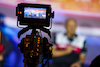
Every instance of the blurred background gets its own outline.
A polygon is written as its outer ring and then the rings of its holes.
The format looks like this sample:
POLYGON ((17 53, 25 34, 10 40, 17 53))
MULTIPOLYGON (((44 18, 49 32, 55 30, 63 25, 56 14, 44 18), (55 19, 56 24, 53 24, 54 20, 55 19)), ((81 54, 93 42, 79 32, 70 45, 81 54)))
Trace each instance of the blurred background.
MULTIPOLYGON (((4 63, 4 67, 22 67, 24 66, 22 60, 23 62, 23 56, 20 52, 19 50, 18 52, 18 46, 17 46, 20 41, 21 40, 17 38, 17 34, 20 29, 17 26, 17 25, 16 8, 17 4, 22 2, 25 3, 30 3, 47 4, 51 4, 53 12, 54 10, 55 12, 55 16, 53 20, 53 25, 51 31, 53 37, 53 33, 62 32, 64 32, 65 31, 64 26, 64 21, 68 18, 73 18, 77 20, 78 26, 76 32, 77 34, 86 36, 86 40, 87 42, 86 44, 88 48, 88 50, 85 62, 85 67, 88 67, 91 62, 96 56, 100 54, 100 0, 0 0, 0 16, 1 14, 0 18, 1 22, 3 20, 5 21, 2 23, 0 23, 0 29, 4 37, 4 42, 6 38, 8 42, 11 42, 9 43, 10 44, 6 43, 9 48, 11 49, 9 53, 5 58, 6 61, 4 63)), ((29 31, 24 34, 23 34, 21 38, 25 37, 25 35, 31 33, 31 31, 29 31)), ((48 36, 46 35, 44 34, 44 36, 48 36)))

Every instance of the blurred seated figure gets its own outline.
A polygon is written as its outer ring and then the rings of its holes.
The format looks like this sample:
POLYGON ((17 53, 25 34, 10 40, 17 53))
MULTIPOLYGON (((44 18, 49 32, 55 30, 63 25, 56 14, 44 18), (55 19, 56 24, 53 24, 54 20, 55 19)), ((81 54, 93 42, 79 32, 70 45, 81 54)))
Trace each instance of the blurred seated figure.
POLYGON ((91 63, 89 67, 100 67, 100 55, 96 57, 91 63))
POLYGON ((85 37, 83 36, 77 35, 75 32, 77 25, 76 20, 74 19, 68 19, 65 23, 65 28, 67 32, 63 33, 58 33, 56 36, 55 41, 55 45, 53 47, 53 52, 52 50, 53 54, 53 64, 52 62, 51 67, 83 67, 84 61, 85 61, 86 53, 86 52, 85 37))

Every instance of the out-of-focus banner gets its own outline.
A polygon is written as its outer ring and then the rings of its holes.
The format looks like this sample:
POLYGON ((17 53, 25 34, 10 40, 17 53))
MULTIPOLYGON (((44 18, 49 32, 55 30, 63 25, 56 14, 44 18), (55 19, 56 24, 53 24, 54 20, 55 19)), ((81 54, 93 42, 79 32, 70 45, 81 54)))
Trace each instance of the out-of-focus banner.
POLYGON ((26 3, 24 2, 31 3, 42 3, 45 4, 43 3, 50 4, 52 5, 54 9, 60 9, 67 10, 78 11, 87 12, 100 13, 100 0, 0 0, 0 2, 7 4, 11 4, 9 5, 13 4, 11 5, 16 5, 21 2, 22 2, 26 3))

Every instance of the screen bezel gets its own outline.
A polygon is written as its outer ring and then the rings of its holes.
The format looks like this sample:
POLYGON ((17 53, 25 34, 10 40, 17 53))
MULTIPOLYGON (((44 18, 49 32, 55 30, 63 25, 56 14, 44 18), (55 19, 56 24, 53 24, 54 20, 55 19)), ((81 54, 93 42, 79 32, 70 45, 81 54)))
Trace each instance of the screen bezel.
POLYGON ((38 27, 38 25, 43 26, 49 27, 50 23, 50 16, 47 15, 51 13, 51 5, 47 5, 37 4, 19 4, 18 7, 19 7, 19 11, 22 11, 22 15, 19 16, 20 20, 20 25, 31 25, 36 24, 38 27), (41 8, 46 8, 47 9, 46 12, 46 19, 40 19, 28 18, 24 18, 24 7, 28 7, 41 8))

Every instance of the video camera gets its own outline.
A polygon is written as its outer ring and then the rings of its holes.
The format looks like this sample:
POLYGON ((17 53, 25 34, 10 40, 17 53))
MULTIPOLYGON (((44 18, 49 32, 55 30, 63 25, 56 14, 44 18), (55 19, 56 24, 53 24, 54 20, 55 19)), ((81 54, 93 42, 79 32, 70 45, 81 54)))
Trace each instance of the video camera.
POLYGON ((43 67, 47 64, 48 60, 53 59, 52 58, 52 50, 48 48, 52 48, 52 44, 49 43, 47 38, 45 37, 40 36, 39 32, 35 29, 39 29, 39 30, 44 32, 48 34, 50 37, 51 38, 50 32, 48 28, 47 30, 45 27, 49 27, 50 25, 50 19, 53 18, 54 18, 54 13, 55 12, 51 13, 51 5, 37 4, 21 3, 17 5, 16 10, 17 21, 17 25, 19 28, 18 23, 18 21, 20 25, 28 25, 28 27, 24 28, 20 31, 19 30, 18 37, 19 39, 21 35, 26 32, 30 29, 32 29, 32 31, 31 35, 26 35, 26 37, 22 39, 20 43, 19 42, 18 47, 20 47, 21 54, 22 52, 24 55, 24 67, 35 67, 41 63, 42 63, 42 67, 43 67), (47 60, 44 64, 44 61, 43 63, 44 59, 48 59, 47 60))

